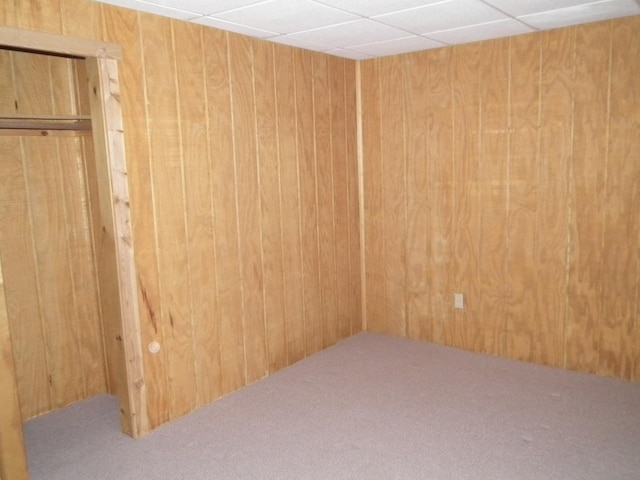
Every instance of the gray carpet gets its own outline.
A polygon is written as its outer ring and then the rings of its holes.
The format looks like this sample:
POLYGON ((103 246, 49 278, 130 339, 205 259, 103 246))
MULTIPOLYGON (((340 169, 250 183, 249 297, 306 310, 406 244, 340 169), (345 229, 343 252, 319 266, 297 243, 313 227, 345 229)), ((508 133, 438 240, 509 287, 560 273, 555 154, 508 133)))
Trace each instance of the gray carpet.
POLYGON ((28 422, 25 429, 32 480, 205 479, 332 479, 545 480, 640 479, 640 383, 631 383, 484 356, 433 345, 367 333, 362 333, 195 413, 163 427, 142 440, 134 441, 119 432, 116 400, 105 395, 28 422))

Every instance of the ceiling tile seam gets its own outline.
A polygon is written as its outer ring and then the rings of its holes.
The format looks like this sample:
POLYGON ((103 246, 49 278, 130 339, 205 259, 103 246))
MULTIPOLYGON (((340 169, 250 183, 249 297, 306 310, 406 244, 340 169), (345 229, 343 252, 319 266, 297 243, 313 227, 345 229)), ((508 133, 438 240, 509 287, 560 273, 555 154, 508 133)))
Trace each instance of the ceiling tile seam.
MULTIPOLYGON (((508 12, 501 9, 485 0, 479 0, 483 3, 489 7, 501 13, 523 25, 529 28, 531 28, 535 31, 540 31, 540 29, 523 21, 520 19, 522 16, 519 17, 515 16, 508 12)), ((430 33, 436 33, 435 31, 430 33)), ((492 23, 490 22, 484 22, 487 23, 492 23)), ((477 25, 482 25, 481 23, 477 25)), ((640 1, 640 0, 636 0, 636 1, 640 1)), ((558 10, 560 9, 555 9, 558 10)))

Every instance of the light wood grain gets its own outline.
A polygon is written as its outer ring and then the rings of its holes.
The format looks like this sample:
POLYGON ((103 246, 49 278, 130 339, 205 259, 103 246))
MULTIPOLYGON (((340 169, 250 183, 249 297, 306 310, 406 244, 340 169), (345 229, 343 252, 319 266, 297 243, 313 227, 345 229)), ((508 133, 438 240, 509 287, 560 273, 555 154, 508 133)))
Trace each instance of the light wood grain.
POLYGON ((366 304, 366 330, 381 333, 386 332, 384 265, 384 235, 383 190, 382 186, 383 174, 381 159, 381 124, 379 66, 380 60, 371 60, 360 64, 361 75, 362 119, 362 143, 363 209, 364 243, 363 263, 365 271, 366 296, 363 300, 366 304))
POLYGON ((331 103, 332 98, 329 80, 329 69, 327 56, 322 55, 313 55, 313 76, 314 136, 317 182, 318 230, 318 240, 320 283, 320 291, 322 306, 322 349, 336 343, 337 335, 336 252, 335 231, 335 207, 334 203, 332 141, 339 139, 333 138, 332 131, 331 103))
POLYGON ((212 185, 212 199, 214 207, 215 255, 217 268, 216 275, 218 290, 220 346, 222 389, 224 394, 231 393, 246 384, 242 306, 237 217, 236 188, 234 167, 229 67, 227 34, 208 29, 204 34, 204 44, 218 46, 218 48, 205 49, 205 59, 210 137, 210 158, 212 185))
POLYGON ((430 326, 420 325, 420 332, 431 330, 431 338, 434 342, 441 343, 445 342, 445 334, 453 315, 453 308, 451 300, 451 269, 453 213, 454 202, 453 175, 454 170, 453 153, 454 130, 453 117, 453 86, 452 81, 453 49, 444 49, 422 60, 428 70, 428 94, 427 103, 429 110, 425 133, 428 151, 428 183, 426 187, 429 192, 428 215, 429 235, 428 239, 430 255, 427 273, 431 277, 428 306, 428 310, 421 315, 429 321, 430 326))
POLYGON ((257 126, 256 136, 257 140, 260 193, 260 216, 262 228, 262 241, 264 276, 264 294, 265 322, 268 358, 268 369, 270 373, 284 368, 287 364, 287 351, 286 320, 284 294, 284 283, 282 223, 282 214, 280 200, 280 161, 277 144, 281 141, 278 129, 276 81, 273 46, 267 43, 254 44, 254 74, 257 126))
POLYGON ((406 302, 406 235, 407 227, 406 198, 406 185, 407 179, 405 151, 403 85, 402 77, 402 64, 400 58, 392 57, 380 63, 380 90, 385 93, 380 100, 381 135, 382 139, 381 152, 381 164, 384 174, 382 181, 383 220, 384 232, 383 236, 384 248, 385 313, 387 333, 405 336, 407 327, 406 302))
MULTIPOLYGON (((140 339, 144 348, 154 341, 164 346, 164 330, 160 320, 160 296, 157 254, 155 238, 155 219, 153 213, 153 193, 151 177, 150 150, 148 127, 147 102, 139 101, 146 98, 144 83, 139 81, 144 75, 143 48, 138 14, 133 11, 104 6, 106 39, 113 41, 117 39, 128 46, 128 54, 119 65, 121 72, 121 90, 123 111, 126 133, 124 137, 126 150, 131 157, 137 160, 129 163, 128 170, 131 186, 132 227, 135 234, 135 260, 137 272, 138 299, 140 322, 140 339)), ((166 369, 166 351, 162 348, 157 354, 145 353, 142 358, 144 373, 144 386, 146 398, 147 425, 150 430, 169 420, 168 403, 169 390, 166 369)), ((117 340, 117 330, 113 322, 105 322, 105 340, 108 351, 117 354, 122 348, 122 343, 117 340), (111 325, 110 333, 107 326, 111 325)), ((110 299, 116 298, 109 294, 110 299)))
POLYGON ((507 337, 507 355, 513 358, 544 363, 540 348, 548 337, 538 332, 538 326, 548 323, 537 316, 536 309, 539 259, 531 252, 538 252, 538 200, 540 154, 539 120, 540 116, 540 88, 541 36, 511 38, 510 49, 509 116, 510 120, 509 137, 509 212, 507 229, 508 255, 508 281, 511 286, 506 307, 507 337))
POLYGON ((278 148, 280 163, 280 206, 281 210, 284 288, 287 362, 290 364, 305 357, 305 329, 303 299, 303 284, 299 169, 297 149, 297 114, 295 102, 287 102, 295 90, 294 48, 277 46, 274 52, 274 61, 276 81, 278 148))
POLYGON ((570 204, 577 206, 570 211, 569 252, 569 310, 566 329, 566 365, 571 368, 592 373, 598 372, 599 359, 598 334, 603 313, 602 308, 605 185, 607 166, 607 123, 608 115, 607 94, 609 86, 610 23, 576 27, 573 146, 570 167, 570 204))
POLYGON ((607 173, 605 189, 605 207, 603 261, 603 274, 606 281, 603 285, 602 322, 600 326, 599 351, 599 373, 622 378, 638 378, 638 332, 634 337, 633 332, 640 330, 640 320, 638 308, 640 283, 640 241, 640 225, 637 206, 640 202, 640 164, 638 160, 640 149, 640 87, 637 81, 640 74, 640 62, 628 61, 640 57, 640 18, 615 28, 611 36, 610 78, 607 173))
MULTIPOLYGON (((206 112, 206 102, 194 95, 181 95, 179 105, 184 177, 185 203, 185 224, 188 246, 190 308, 192 318, 194 359, 197 387, 197 406, 205 405, 222 396, 218 323, 213 321, 217 313, 217 285, 215 276, 216 262, 213 253, 214 237, 212 199, 209 158, 209 131, 206 112)), ((183 22, 173 22, 175 50, 186 54, 176 56, 177 87, 182 92, 202 90, 205 84, 205 64, 201 61, 203 57, 202 28, 196 28, 183 22)))
POLYGON ((308 127, 314 124, 313 63, 313 55, 310 51, 295 50, 294 55, 296 78, 295 90, 296 94, 298 154, 301 210, 301 222, 305 335, 306 354, 310 355, 321 350, 323 344, 321 287, 320 283, 318 222, 317 183, 316 153, 314 142, 314 129, 308 127))
POLYGON ((622 378, 637 379, 638 361, 638 256, 638 218, 630 209, 638 202, 637 87, 631 79, 637 77, 637 17, 406 55, 401 73, 395 66, 396 57, 361 62, 362 83, 365 259, 366 324, 371 331, 398 332, 398 312, 408 311, 408 336, 492 354, 622 378), (398 179, 404 166, 388 163, 392 152, 402 152, 401 138, 405 138, 406 186, 398 179), (465 309, 454 311, 452 293, 464 293, 465 309), (401 199, 406 198, 406 220, 394 224, 402 216, 401 199), (397 272, 406 271, 406 287, 394 291, 404 280, 397 272), (403 111, 404 126, 394 129, 403 111), (401 98, 395 90, 404 81, 401 98), (394 281, 383 281, 391 271, 394 281))
POLYGON ((151 142, 151 176, 153 184, 154 212, 156 223, 156 243, 158 254, 158 272, 171 271, 172 275, 160 276, 160 320, 165 336, 165 344, 160 346, 168 352, 166 369, 169 389, 169 418, 177 418, 195 409, 196 392, 195 371, 188 277, 189 271, 187 252, 184 247, 187 243, 185 223, 185 198, 183 176, 183 154, 180 130, 181 120, 178 116, 178 93, 175 82, 175 64, 167 62, 166 58, 174 58, 171 23, 160 17, 143 15, 140 22, 145 58, 146 85, 148 104, 148 125, 151 142), (166 82, 167 76, 174 81, 166 82))
POLYGON ((2 267, 0 263, 0 394, 0 401, 2 405, 0 412, 0 478, 5 478, 11 480, 29 480, 28 467, 24 442, 24 438, 13 354, 12 343, 4 286, 4 277, 2 267))
POLYGON ((428 103, 430 78, 432 74, 429 67, 419 54, 405 56, 403 63, 404 95, 403 102, 406 106, 406 157, 413 160, 407 163, 407 208, 407 230, 406 251, 408 268, 406 273, 407 303, 407 337, 416 339, 432 340, 432 324, 429 320, 429 293, 432 288, 432 278, 429 264, 431 243, 429 239, 432 233, 429 223, 429 204, 433 199, 428 185, 432 159, 428 155, 428 145, 427 132, 424 127, 428 123, 430 107, 428 103))
POLYGON ((248 383, 252 383, 266 375, 268 369, 266 351, 264 299, 263 295, 264 273, 262 250, 262 228, 260 218, 260 188, 257 167, 256 122, 255 99, 253 76, 253 46, 248 38, 229 34, 229 48, 231 95, 234 129, 234 155, 239 241, 239 249, 242 284, 244 345, 246 362, 246 378, 248 383))

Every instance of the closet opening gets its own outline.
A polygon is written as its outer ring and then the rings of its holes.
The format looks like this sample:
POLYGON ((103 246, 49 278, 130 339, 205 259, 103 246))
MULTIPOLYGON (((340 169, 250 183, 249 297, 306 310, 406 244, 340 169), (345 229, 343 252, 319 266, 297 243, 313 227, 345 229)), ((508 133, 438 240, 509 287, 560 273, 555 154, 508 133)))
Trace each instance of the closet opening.
POLYGON ((0 387, 11 401, 0 419, 0 478, 29 478, 19 456, 25 454, 21 422, 103 393, 118 395, 122 432, 138 438, 147 432, 139 326, 137 290, 118 78, 119 45, 0 27, 0 173, 3 184, 0 196, 0 252, 4 305, 0 305, 0 345, 6 374, 0 376, 0 387))

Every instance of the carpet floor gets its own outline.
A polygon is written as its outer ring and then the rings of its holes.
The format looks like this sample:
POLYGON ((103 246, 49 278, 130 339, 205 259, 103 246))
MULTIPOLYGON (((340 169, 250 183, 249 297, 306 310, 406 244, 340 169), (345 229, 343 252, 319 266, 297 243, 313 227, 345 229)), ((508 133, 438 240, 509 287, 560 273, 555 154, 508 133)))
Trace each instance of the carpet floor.
POLYGON ((363 332, 194 413, 162 427, 139 441, 120 434, 117 401, 109 396, 99 396, 25 423, 25 435, 32 480, 165 480, 254 479, 481 480, 640 480, 640 384, 489 357, 435 345, 363 332))

